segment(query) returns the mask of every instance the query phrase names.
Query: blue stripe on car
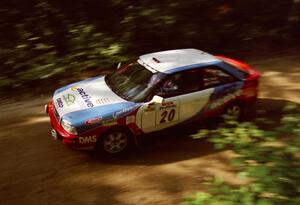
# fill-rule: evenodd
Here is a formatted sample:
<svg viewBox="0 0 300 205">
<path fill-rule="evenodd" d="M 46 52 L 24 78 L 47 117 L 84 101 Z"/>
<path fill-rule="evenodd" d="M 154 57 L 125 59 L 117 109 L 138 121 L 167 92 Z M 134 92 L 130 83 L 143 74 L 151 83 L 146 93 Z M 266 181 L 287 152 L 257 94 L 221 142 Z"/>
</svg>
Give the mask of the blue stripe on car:
<svg viewBox="0 0 300 205">
<path fill-rule="evenodd" d="M 72 125 L 76 127 L 78 134 L 80 134 L 96 127 L 101 126 L 101 121 L 97 124 L 91 124 L 93 125 L 86 124 L 86 121 L 93 118 L 100 118 L 103 120 L 116 119 L 120 117 L 115 114 L 123 110 L 129 110 L 128 114 L 140 105 L 140 104 L 135 103 L 131 102 L 120 102 L 122 103 L 118 103 L 107 105 L 99 106 L 91 108 L 73 112 L 67 114 L 63 116 L 63 119 L 69 121 Z"/>
<path fill-rule="evenodd" d="M 241 89 L 243 85 L 243 82 L 241 81 L 237 81 L 235 82 L 223 85 L 218 86 L 214 88 L 214 91 L 210 97 L 210 101 L 215 100 L 216 100 L 225 96 L 231 93 L 233 93 Z"/>
<path fill-rule="evenodd" d="M 216 109 L 221 108 L 219 107 L 223 105 L 227 102 L 221 103 L 220 104 L 220 106 L 214 108 L 215 109 L 211 109 L 210 105 L 219 100 L 222 100 L 223 97 L 231 93 L 233 93 L 241 89 L 244 83 L 242 81 L 238 81 L 238 82 L 231 83 L 226 85 L 223 85 L 215 87 L 213 92 L 210 96 L 209 101 L 208 101 L 206 106 L 205 106 L 196 113 L 195 114 L 195 115 L 185 121 L 182 122 L 178 124 L 179 126 L 182 125 L 188 124 L 195 121 L 203 119 L 203 114 L 207 111 Z"/>
</svg>

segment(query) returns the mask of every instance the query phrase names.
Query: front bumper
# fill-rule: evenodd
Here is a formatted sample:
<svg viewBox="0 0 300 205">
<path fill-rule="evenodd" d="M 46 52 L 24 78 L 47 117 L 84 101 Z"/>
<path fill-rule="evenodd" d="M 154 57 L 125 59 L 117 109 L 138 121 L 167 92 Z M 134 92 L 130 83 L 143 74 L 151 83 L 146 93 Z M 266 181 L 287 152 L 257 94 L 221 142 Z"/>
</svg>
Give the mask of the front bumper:
<svg viewBox="0 0 300 205">
<path fill-rule="evenodd" d="M 70 147 L 74 149 L 86 150 L 87 149 L 93 149 L 96 145 L 96 143 L 90 143 L 80 144 L 79 141 L 79 137 L 81 136 L 71 134 L 66 131 L 60 124 L 54 114 L 54 108 L 52 102 L 52 101 L 45 105 L 45 113 L 49 115 L 52 128 L 51 133 L 52 137 L 56 140 L 58 140 Z"/>
</svg>

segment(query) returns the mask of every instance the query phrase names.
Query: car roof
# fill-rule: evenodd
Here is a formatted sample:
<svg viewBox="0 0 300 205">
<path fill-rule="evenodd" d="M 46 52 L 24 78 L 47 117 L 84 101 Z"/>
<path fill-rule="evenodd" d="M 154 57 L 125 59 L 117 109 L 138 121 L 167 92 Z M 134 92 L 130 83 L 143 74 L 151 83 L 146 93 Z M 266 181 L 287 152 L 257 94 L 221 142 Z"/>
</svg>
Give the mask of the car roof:
<svg viewBox="0 0 300 205">
<path fill-rule="evenodd" d="M 146 54 L 139 57 L 139 60 L 144 64 L 159 72 L 168 73 L 174 73 L 183 70 L 187 70 L 192 68 L 204 66 L 213 64 L 221 62 L 221 60 L 208 53 L 197 49 L 190 48 L 188 49 L 182 49 L 170 50 L 152 53 Z"/>
</svg>

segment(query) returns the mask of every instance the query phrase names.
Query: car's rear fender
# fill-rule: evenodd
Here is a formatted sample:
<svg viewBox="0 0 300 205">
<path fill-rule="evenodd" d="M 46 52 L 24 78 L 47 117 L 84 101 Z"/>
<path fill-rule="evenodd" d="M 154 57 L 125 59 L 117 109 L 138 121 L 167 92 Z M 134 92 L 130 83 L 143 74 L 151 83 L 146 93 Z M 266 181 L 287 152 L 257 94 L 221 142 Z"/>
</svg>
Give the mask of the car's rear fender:
<svg viewBox="0 0 300 205">
<path fill-rule="evenodd" d="M 221 60 L 235 67 L 241 71 L 247 74 L 246 78 L 244 79 L 248 80 L 257 79 L 261 76 L 261 73 L 257 70 L 253 68 L 245 63 L 234 59 L 223 56 L 218 55 L 214 57 L 216 57 Z"/>
</svg>

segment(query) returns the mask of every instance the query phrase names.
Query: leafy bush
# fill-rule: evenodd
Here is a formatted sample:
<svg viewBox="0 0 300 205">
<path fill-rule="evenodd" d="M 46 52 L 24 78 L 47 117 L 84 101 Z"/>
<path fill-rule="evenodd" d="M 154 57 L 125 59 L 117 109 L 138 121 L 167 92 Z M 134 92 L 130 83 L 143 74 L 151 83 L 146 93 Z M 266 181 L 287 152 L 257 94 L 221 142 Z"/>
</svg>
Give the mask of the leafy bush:
<svg viewBox="0 0 300 205">
<path fill-rule="evenodd" d="M 279 39 L 286 41 L 292 38 L 298 39 L 299 27 L 299 3 L 291 0 L 282 1 L 276 0 L 211 1 L 207 0 L 195 1 L 176 1 L 170 0 L 154 2 L 147 0 L 138 1 L 100 0 L 79 0 L 75 1 L 43 0 L 2 0 L 0 4 L 1 17 L 0 22 L 0 61 L 1 65 L 0 80 L 0 89 L 11 87 L 19 87 L 29 84 L 35 84 L 43 82 L 49 85 L 45 80 L 52 79 L 67 79 L 71 75 L 78 77 L 82 71 L 88 71 L 92 69 L 105 68 L 111 68 L 112 63 L 125 60 L 133 56 L 147 52 L 177 48 L 193 47 L 217 53 L 239 48 L 249 48 L 250 41 L 256 46 L 258 40 L 271 40 L 272 44 Z"/>
<path fill-rule="evenodd" d="M 227 121 L 220 127 L 215 130 L 200 130 L 193 138 L 200 138 L 209 136 L 208 140 L 212 142 L 216 149 L 222 149 L 229 146 L 237 155 L 232 161 L 233 165 L 240 169 L 236 176 L 241 179 L 248 179 L 249 183 L 239 186 L 228 185 L 220 179 L 212 178 L 207 180 L 204 184 L 208 186 L 208 192 L 199 192 L 193 197 L 187 197 L 182 204 L 203 205 L 277 205 L 283 204 L 288 205 L 293 205 L 300 204 L 300 114 L 300 110 L 295 104 L 289 104 L 284 109 L 283 116 L 278 127 L 272 122 L 273 131 L 269 131 L 264 124 L 269 123 L 267 119 L 257 119 L 256 122 L 245 122 L 239 123 L 232 121 Z"/>
</svg>

